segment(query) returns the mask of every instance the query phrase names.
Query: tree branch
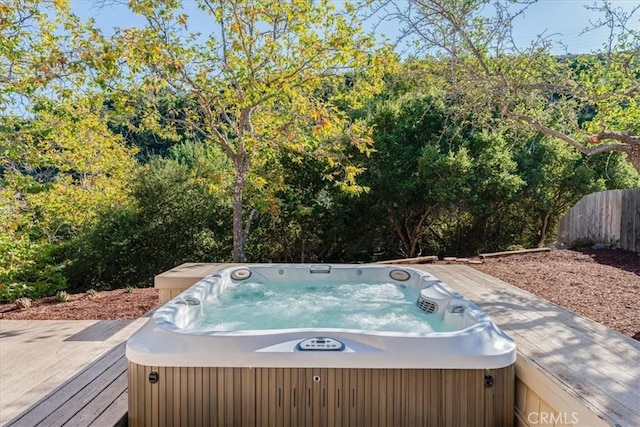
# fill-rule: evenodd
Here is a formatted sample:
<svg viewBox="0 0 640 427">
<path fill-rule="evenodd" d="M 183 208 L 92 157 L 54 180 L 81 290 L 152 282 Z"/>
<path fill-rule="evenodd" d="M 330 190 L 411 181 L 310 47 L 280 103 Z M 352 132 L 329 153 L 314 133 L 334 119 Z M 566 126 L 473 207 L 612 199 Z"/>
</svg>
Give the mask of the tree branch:
<svg viewBox="0 0 640 427">
<path fill-rule="evenodd" d="M 618 132 L 603 131 L 592 136 L 592 140 L 595 139 L 594 143 L 603 140 L 613 140 L 620 141 L 622 144 L 603 144 L 590 147 L 583 144 L 571 137 L 563 133 L 550 128 L 544 125 L 538 120 L 525 115 L 510 112 L 506 112 L 507 117 L 526 123 L 536 130 L 544 134 L 561 140 L 567 143 L 585 155 L 589 156 L 605 152 L 614 151 L 629 153 L 631 149 L 631 144 L 636 143 L 640 143 L 640 138 L 628 136 Z"/>
</svg>

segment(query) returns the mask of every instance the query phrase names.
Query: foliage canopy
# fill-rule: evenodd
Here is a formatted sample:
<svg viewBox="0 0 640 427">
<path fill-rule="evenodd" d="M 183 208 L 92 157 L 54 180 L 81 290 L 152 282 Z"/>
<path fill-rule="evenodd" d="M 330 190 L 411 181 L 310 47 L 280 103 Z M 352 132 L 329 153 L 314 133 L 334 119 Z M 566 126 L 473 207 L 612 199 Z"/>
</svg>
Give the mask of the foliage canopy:
<svg viewBox="0 0 640 427">
<path fill-rule="evenodd" d="M 583 195 L 598 190 L 640 186 L 638 168 L 639 61 L 638 34 L 625 26 L 631 17 L 600 1 L 605 23 L 616 37 L 598 55 L 550 55 L 549 40 L 541 39 L 524 49 L 510 43 L 511 18 L 536 1 L 420 0 L 385 2 L 421 42 L 416 57 L 401 59 L 363 30 L 360 14 L 368 3 L 255 0 L 198 1 L 148 0 L 129 2 L 127 7 L 145 22 L 142 26 L 116 29 L 110 36 L 74 15 L 67 0 L 10 0 L 0 4 L 0 300 L 53 295 L 59 291 L 149 284 L 153 275 L 185 261 L 220 262 L 235 260 L 306 262 L 364 262 L 422 254 L 459 255 L 550 243 L 560 216 Z M 485 13 L 495 4 L 496 16 Z"/>
</svg>

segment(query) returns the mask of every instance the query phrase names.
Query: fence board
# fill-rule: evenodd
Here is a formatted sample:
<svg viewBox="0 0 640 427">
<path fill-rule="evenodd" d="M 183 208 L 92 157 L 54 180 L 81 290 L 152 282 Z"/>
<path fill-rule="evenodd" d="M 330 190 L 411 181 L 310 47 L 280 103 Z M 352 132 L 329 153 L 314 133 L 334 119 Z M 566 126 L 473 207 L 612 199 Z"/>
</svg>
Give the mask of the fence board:
<svg viewBox="0 0 640 427">
<path fill-rule="evenodd" d="M 635 252 L 640 252 L 640 190 L 635 191 L 635 197 L 630 197 L 626 196 L 623 198 L 621 219 L 622 229 L 626 231 L 622 236 L 622 247 Z"/>
<path fill-rule="evenodd" d="M 560 221 L 558 231 L 558 242 L 569 243 L 577 239 L 590 239 L 595 242 L 609 245 L 636 252 L 640 252 L 640 189 L 628 189 L 626 190 L 612 190 L 595 193 L 583 197 Z"/>
</svg>

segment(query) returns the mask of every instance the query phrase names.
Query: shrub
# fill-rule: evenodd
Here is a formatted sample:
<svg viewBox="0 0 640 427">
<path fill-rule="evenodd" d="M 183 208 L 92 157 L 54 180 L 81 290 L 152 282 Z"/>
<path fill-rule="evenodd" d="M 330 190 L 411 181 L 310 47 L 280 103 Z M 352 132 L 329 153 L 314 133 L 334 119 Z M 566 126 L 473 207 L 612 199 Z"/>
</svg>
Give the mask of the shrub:
<svg viewBox="0 0 640 427">
<path fill-rule="evenodd" d="M 18 309 L 25 310 L 30 308 L 32 304 L 32 302 L 30 298 L 24 297 L 22 297 L 15 300 L 15 304 Z"/>
<path fill-rule="evenodd" d="M 86 293 L 86 295 L 89 299 L 93 299 L 97 297 L 98 296 L 98 292 L 94 289 L 88 289 Z"/>
<path fill-rule="evenodd" d="M 132 286 L 128 286 L 124 288 L 124 293 L 133 293 L 133 288 Z"/>
<path fill-rule="evenodd" d="M 58 290 L 66 289 L 66 279 L 61 272 L 64 262 L 59 258 L 57 250 L 54 245 L 44 242 L 31 242 L 26 239 L 15 238 L 10 240 L 7 235 L 0 235 L 0 302 L 6 301 L 10 302 L 22 297 L 27 297 L 33 299 L 55 295 Z"/>
<path fill-rule="evenodd" d="M 125 282 L 134 287 L 145 287 L 152 283 L 154 275 L 185 262 L 219 262 L 227 260 L 231 252 L 231 211 L 228 200 L 217 196 L 210 188 L 217 183 L 212 178 L 196 176 L 189 168 L 173 160 L 156 159 L 141 169 L 132 184 L 133 203 L 103 212 L 97 225 L 86 229 L 67 249 L 67 255 L 70 260 L 64 271 L 71 291 L 83 291 L 90 288 L 99 289 L 117 289 Z"/>
<path fill-rule="evenodd" d="M 586 238 L 580 238 L 573 240 L 570 244 L 570 248 L 575 250 L 586 249 L 593 247 L 595 243 L 592 239 Z"/>
<path fill-rule="evenodd" d="M 56 301 L 61 302 L 67 302 L 69 298 L 69 294 L 65 291 L 58 291 L 55 296 Z"/>
<path fill-rule="evenodd" d="M 34 292 L 35 288 L 31 285 L 23 282 L 14 283 L 4 284 L 0 284 L 0 302 L 10 302 L 15 300 L 26 295 L 30 295 Z"/>
</svg>

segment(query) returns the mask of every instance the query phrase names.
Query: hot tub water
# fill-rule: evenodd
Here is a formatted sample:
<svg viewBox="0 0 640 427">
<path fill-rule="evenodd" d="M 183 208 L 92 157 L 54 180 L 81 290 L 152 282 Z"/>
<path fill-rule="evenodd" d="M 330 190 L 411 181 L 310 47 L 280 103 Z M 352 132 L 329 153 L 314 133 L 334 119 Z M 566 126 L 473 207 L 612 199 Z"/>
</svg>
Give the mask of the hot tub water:
<svg viewBox="0 0 640 427">
<path fill-rule="evenodd" d="M 189 327 L 189 329 L 219 331 L 280 329 L 301 328 L 335 328 L 377 331 L 426 333 L 435 332 L 449 332 L 455 330 L 453 325 L 445 323 L 442 317 L 426 313 L 417 306 L 418 292 L 414 289 L 392 283 L 316 283 L 312 285 L 301 283 L 283 285 L 254 282 L 240 282 L 228 287 L 216 298 L 212 298 L 203 305 L 203 312 Z"/>
</svg>

